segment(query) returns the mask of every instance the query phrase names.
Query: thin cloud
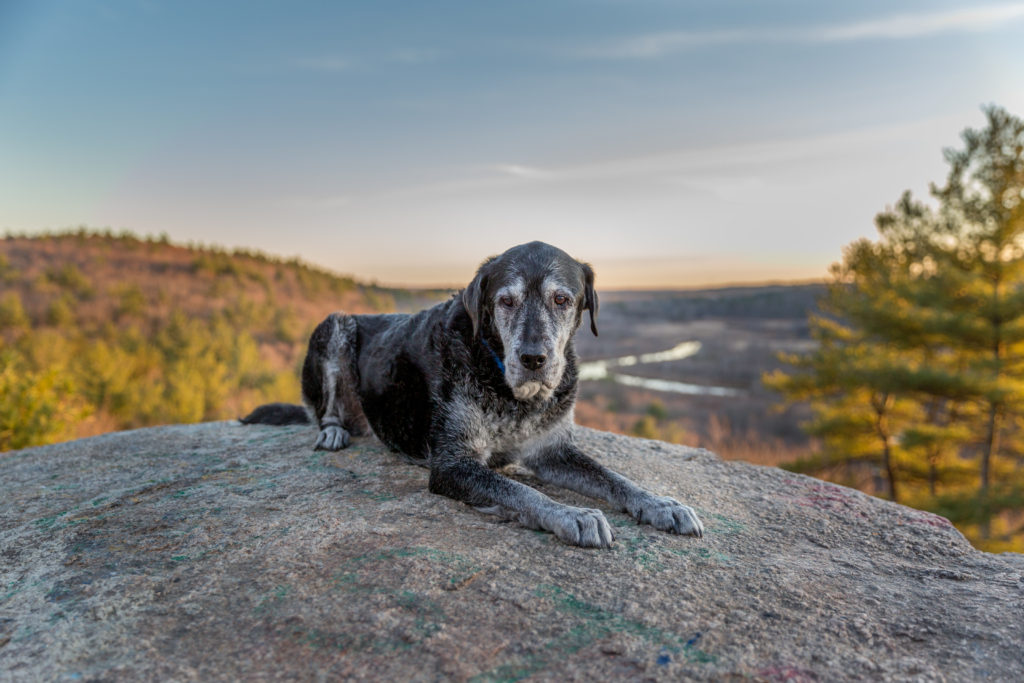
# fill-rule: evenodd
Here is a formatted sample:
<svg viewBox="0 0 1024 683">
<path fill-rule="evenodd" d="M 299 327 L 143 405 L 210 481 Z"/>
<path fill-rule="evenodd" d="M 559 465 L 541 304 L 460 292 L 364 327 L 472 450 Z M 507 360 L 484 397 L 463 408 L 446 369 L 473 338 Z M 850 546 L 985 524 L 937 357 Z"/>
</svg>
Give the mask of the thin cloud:
<svg viewBox="0 0 1024 683">
<path fill-rule="evenodd" d="M 711 46 L 749 42 L 772 42 L 781 40 L 782 32 L 777 31 L 771 32 L 761 30 L 725 30 L 721 31 L 697 32 L 684 31 L 662 32 L 635 36 L 594 47 L 578 50 L 578 56 L 590 58 L 622 59 L 634 59 L 655 58 L 683 50 Z"/>
<path fill-rule="evenodd" d="M 412 196 L 439 196 L 464 195 L 527 185 L 582 187 L 592 188 L 599 185 L 630 183 L 640 186 L 666 184 L 716 196 L 726 201 L 739 200 L 746 194 L 767 191 L 770 171 L 784 165 L 806 165 L 821 159 L 843 158 L 854 150 L 902 141 L 928 134 L 954 130 L 963 122 L 957 117 L 938 117 L 913 122 L 816 136 L 716 147 L 673 150 L 655 154 L 617 157 L 580 164 L 565 164 L 541 167 L 510 163 L 475 166 L 463 177 L 418 185 L 393 188 L 359 197 L 360 201 L 394 201 Z"/>
<path fill-rule="evenodd" d="M 517 164 L 501 164 L 491 167 L 491 168 L 500 174 L 517 178 L 532 180 L 544 180 L 551 179 L 556 177 L 556 173 L 549 170 Z"/>
<path fill-rule="evenodd" d="M 961 32 L 982 31 L 1024 17 L 1024 2 L 932 13 L 895 15 L 884 19 L 823 28 L 817 39 L 823 42 L 835 42 L 871 39 L 902 39 L 947 32 Z"/>
<path fill-rule="evenodd" d="M 951 32 L 977 32 L 991 29 L 1024 17 L 1024 3 L 1019 2 L 939 12 L 893 15 L 875 20 L 807 27 L 785 27 L 704 31 L 660 32 L 634 36 L 579 50 L 577 56 L 588 58 L 611 59 L 647 59 L 660 57 L 684 50 L 712 46 L 747 43 L 831 43 L 870 40 L 898 40 Z"/>
</svg>

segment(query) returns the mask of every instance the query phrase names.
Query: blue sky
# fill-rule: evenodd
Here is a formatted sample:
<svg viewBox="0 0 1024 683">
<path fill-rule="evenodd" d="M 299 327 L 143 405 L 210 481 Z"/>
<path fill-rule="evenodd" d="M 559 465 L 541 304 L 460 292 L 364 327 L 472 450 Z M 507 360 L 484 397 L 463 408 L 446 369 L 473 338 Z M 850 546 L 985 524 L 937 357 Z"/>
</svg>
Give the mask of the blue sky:
<svg viewBox="0 0 1024 683">
<path fill-rule="evenodd" d="M 874 234 L 873 216 L 909 188 L 920 194 L 945 175 L 941 148 L 957 145 L 962 128 L 982 125 L 981 105 L 995 103 L 1024 116 L 1024 2 L 813 2 L 621 0 L 546 0 L 542 2 L 217 2 L 0 0 L 0 229 L 29 231 L 86 224 L 298 256 L 335 270 L 398 285 L 464 283 L 483 257 L 530 239 L 545 239 L 594 264 L 605 287 L 655 287 L 823 277 L 849 241 Z"/>
</svg>

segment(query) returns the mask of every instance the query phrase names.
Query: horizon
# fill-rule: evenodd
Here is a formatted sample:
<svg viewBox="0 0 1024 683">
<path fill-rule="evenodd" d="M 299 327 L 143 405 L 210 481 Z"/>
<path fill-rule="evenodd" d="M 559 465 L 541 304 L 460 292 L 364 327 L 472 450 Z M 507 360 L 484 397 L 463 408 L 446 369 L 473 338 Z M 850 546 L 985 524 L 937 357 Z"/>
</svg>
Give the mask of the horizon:
<svg viewBox="0 0 1024 683">
<path fill-rule="evenodd" d="M 220 251 L 233 255 L 243 256 L 254 254 L 285 261 L 297 259 L 300 264 L 320 269 L 335 277 L 351 278 L 362 285 L 390 289 L 421 291 L 452 290 L 461 290 L 468 284 L 469 278 L 464 282 L 415 284 L 381 281 L 375 277 L 369 279 L 321 265 L 296 255 L 279 254 L 242 245 L 177 241 L 168 235 L 166 241 L 162 234 L 139 234 L 128 229 L 96 228 L 88 226 L 78 226 L 56 229 L 45 229 L 37 231 L 15 231 L 7 230 L 0 234 L 0 239 L 45 239 L 51 237 L 74 236 L 84 229 L 89 236 L 105 237 L 109 231 L 109 237 L 116 239 L 125 234 L 144 242 L 162 243 L 175 248 Z M 693 291 L 712 291 L 718 289 L 803 286 L 828 283 L 828 277 L 799 279 L 778 279 L 725 282 L 667 287 L 645 287 L 631 286 L 613 287 L 598 283 L 599 290 L 610 294 L 621 293 L 669 293 Z"/>
<path fill-rule="evenodd" d="M 40 3 L 15 0 L 0 11 L 0 230 L 34 233 L 84 224 L 148 234 L 167 233 L 175 243 L 217 243 L 299 258 L 318 267 L 391 286 L 440 289 L 468 281 L 481 261 L 516 244 L 542 239 L 595 266 L 601 286 L 609 290 L 675 290 L 784 281 L 824 281 L 847 243 L 875 235 L 873 218 L 908 190 L 926 199 L 928 183 L 945 181 L 943 149 L 958 146 L 963 128 L 983 126 L 982 106 L 993 104 L 1023 114 L 1024 2 L 871 1 L 842 7 L 799 0 L 769 4 L 738 0 L 713 4 L 563 0 L 494 6 L 455 0 L 431 7 L 402 1 L 373 5 L 314 2 L 295 10 L 267 2 L 217 4 L 123 0 Z"/>
</svg>

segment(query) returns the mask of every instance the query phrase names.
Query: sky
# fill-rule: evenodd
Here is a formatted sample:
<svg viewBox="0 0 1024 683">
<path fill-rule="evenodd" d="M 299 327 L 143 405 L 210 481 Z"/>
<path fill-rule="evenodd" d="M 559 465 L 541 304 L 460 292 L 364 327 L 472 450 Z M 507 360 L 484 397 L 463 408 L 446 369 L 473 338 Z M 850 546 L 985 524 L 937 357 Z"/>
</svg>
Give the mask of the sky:
<svg viewBox="0 0 1024 683">
<path fill-rule="evenodd" d="M 595 0 L 377 2 L 0 0 L 0 231 L 30 232 L 85 226 L 171 236 L 172 241 L 254 248 L 386 284 L 455 286 L 466 283 L 484 257 L 538 238 L 594 265 L 599 287 L 659 288 L 824 278 L 848 242 L 875 235 L 873 217 L 908 189 L 922 196 L 946 175 L 942 148 L 959 146 L 960 131 L 985 124 L 981 107 L 992 103 L 1024 116 L 1024 2 L 752 0 Z"/>
</svg>

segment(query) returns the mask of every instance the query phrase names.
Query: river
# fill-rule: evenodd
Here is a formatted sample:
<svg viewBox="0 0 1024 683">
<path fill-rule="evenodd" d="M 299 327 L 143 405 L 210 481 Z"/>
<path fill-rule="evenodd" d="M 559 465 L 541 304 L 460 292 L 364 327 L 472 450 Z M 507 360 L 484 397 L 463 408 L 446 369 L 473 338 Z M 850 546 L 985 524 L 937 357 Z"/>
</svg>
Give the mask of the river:
<svg viewBox="0 0 1024 683">
<path fill-rule="evenodd" d="M 701 349 L 701 343 L 696 341 L 687 341 L 665 351 L 636 355 L 630 355 L 617 358 L 581 363 L 579 367 L 579 380 L 594 381 L 608 379 L 627 386 L 643 388 L 655 391 L 679 393 L 688 395 L 733 396 L 741 395 L 743 391 L 731 388 L 700 385 L 668 380 L 647 378 L 621 373 L 617 369 L 632 366 L 680 360 L 696 355 Z"/>
</svg>

